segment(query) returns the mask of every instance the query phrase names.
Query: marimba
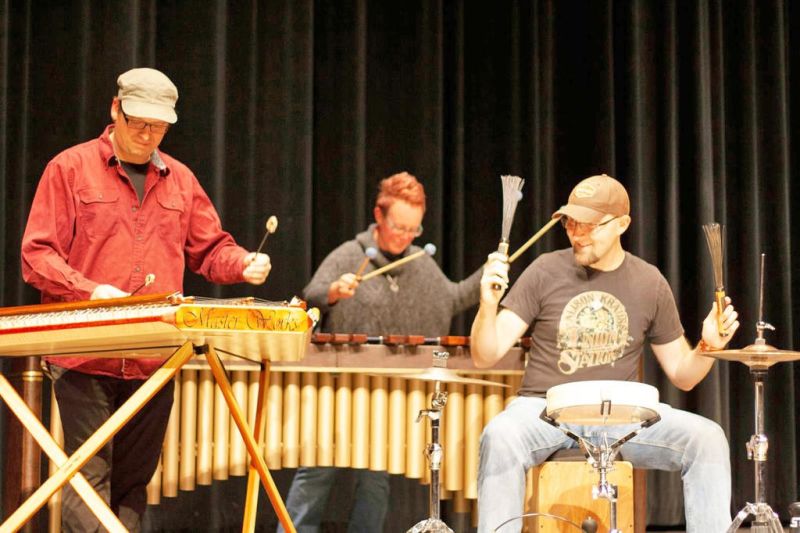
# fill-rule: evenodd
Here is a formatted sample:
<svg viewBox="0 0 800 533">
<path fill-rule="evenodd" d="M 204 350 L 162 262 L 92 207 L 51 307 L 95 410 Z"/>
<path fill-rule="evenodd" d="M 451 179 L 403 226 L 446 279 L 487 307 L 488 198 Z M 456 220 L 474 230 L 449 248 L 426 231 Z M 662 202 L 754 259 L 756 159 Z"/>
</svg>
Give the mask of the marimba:
<svg viewBox="0 0 800 533">
<path fill-rule="evenodd" d="M 252 461 L 245 512 L 245 524 L 253 527 L 257 483 L 260 478 L 284 527 L 290 532 L 294 529 L 258 448 L 258 444 L 236 400 L 217 352 L 228 359 L 246 361 L 259 371 L 254 430 L 261 435 L 266 413 L 264 407 L 269 360 L 297 361 L 303 358 L 315 320 L 315 311 L 307 312 L 303 303 L 280 304 L 247 298 L 230 300 L 195 299 L 174 294 L 95 301 L 15 307 L 0 310 L 0 356 L 28 356 L 32 355 L 114 357 L 161 357 L 167 360 L 124 405 L 69 458 L 48 433 L 4 377 L 0 374 L 0 395 L 57 467 L 51 476 L 0 526 L 0 530 L 17 531 L 63 484 L 71 483 L 108 530 L 124 532 L 124 527 L 78 471 L 154 395 L 194 356 L 203 356 L 241 435 Z"/>
<path fill-rule="evenodd" d="M 430 367 L 434 350 L 449 351 L 448 367 L 467 375 L 498 382 L 498 386 L 448 384 L 448 403 L 442 417 L 441 439 L 446 458 L 442 475 L 443 495 L 454 500 L 457 512 L 468 512 L 477 495 L 478 440 L 485 423 L 501 411 L 517 391 L 524 367 L 524 347 L 515 347 L 493 369 L 476 369 L 471 362 L 467 337 L 444 337 L 429 339 L 417 336 L 390 335 L 376 338 L 355 334 L 315 334 L 303 360 L 272 362 L 267 395 L 267 419 L 263 434 L 256 436 L 264 442 L 263 456 L 269 469 L 323 466 L 362 468 L 392 473 L 429 483 L 429 473 L 425 465 L 424 449 L 428 440 L 426 424 L 416 422 L 418 412 L 426 407 L 433 385 L 391 376 Z M 241 439 L 229 433 L 230 418 L 203 360 L 195 359 L 186 364 L 176 380 L 176 397 L 162 455 L 162 465 L 148 488 L 148 503 L 157 504 L 161 496 L 176 497 L 179 490 L 188 491 L 216 480 L 246 473 L 247 459 Z M 248 361 L 231 361 L 225 366 L 232 371 L 233 390 L 239 404 L 247 406 L 253 418 L 255 376 Z"/>
</svg>

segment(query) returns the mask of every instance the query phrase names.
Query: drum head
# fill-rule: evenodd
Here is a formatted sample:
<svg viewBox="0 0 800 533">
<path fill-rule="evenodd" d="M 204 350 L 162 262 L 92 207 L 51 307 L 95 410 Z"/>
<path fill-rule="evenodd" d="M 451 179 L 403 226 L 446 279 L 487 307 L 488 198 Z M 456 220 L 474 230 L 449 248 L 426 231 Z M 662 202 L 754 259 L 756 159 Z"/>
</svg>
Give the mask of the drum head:
<svg viewBox="0 0 800 533">
<path fill-rule="evenodd" d="M 547 393 L 547 415 L 557 422 L 581 425 L 620 425 L 641 423 L 658 415 L 659 396 L 656 388 L 642 383 L 622 381 L 583 381 L 558 385 L 550 388 Z"/>
</svg>

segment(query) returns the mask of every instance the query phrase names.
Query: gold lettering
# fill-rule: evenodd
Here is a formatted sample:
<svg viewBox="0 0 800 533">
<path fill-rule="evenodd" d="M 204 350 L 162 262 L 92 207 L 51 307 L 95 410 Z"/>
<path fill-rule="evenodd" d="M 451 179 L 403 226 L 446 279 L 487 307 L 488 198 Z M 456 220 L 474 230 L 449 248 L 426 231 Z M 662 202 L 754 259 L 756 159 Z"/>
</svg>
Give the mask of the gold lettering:
<svg viewBox="0 0 800 533">
<path fill-rule="evenodd" d="M 303 313 L 297 313 L 287 309 L 251 308 L 227 308 L 205 307 L 193 307 L 185 306 L 178 312 L 177 321 L 181 326 L 192 329 L 228 330 L 275 331 L 304 331 L 307 324 Z"/>
<path fill-rule="evenodd" d="M 193 328 L 197 326 L 199 319 L 198 315 L 193 311 L 195 310 L 190 308 L 186 309 L 182 316 L 184 324 L 189 328 Z"/>
</svg>

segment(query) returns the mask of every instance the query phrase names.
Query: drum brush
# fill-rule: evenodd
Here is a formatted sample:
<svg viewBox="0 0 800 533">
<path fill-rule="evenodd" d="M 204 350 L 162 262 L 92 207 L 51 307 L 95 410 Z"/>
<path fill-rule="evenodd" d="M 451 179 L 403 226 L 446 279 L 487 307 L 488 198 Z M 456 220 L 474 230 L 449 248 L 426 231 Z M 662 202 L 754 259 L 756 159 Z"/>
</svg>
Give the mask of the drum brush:
<svg viewBox="0 0 800 533">
<path fill-rule="evenodd" d="M 508 254 L 509 244 L 509 237 L 512 224 L 517 205 L 522 196 L 521 190 L 524 184 L 524 179 L 517 176 L 507 175 L 501 176 L 503 196 L 503 211 L 501 231 L 501 239 L 497 251 L 504 254 Z M 497 291 L 501 288 L 499 284 L 495 283 L 492 288 Z"/>
<path fill-rule="evenodd" d="M 277 217 L 273 215 L 268 218 L 268 219 L 265 225 L 266 231 L 255 253 L 258 254 L 260 253 L 267 241 L 268 235 L 272 234 L 276 231 L 278 223 Z"/>
<path fill-rule="evenodd" d="M 723 312 L 725 308 L 725 292 L 723 278 L 723 244 L 722 239 L 723 227 L 714 221 L 713 223 L 703 224 L 703 229 L 710 254 L 713 268 L 714 281 L 715 287 L 715 300 L 717 304 L 717 313 L 718 330 L 722 336 L 727 335 L 724 326 Z"/>
<path fill-rule="evenodd" d="M 436 246 L 431 243 L 427 243 L 423 249 L 386 265 L 368 273 L 362 276 L 360 281 L 364 281 L 382 274 L 388 271 L 418 258 L 426 254 L 432 257 L 436 252 Z"/>
</svg>

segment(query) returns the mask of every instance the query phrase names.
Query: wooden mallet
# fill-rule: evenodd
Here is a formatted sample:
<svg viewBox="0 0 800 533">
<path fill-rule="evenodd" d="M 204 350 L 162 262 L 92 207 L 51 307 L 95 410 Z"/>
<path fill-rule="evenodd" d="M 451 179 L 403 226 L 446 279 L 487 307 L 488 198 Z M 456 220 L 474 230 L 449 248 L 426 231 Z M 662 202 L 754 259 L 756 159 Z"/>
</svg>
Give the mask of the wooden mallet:
<svg viewBox="0 0 800 533">
<path fill-rule="evenodd" d="M 365 250 L 365 257 L 359 267 L 355 274 L 356 281 L 360 282 L 362 279 L 362 275 L 369 262 L 377 256 L 377 250 L 373 247 L 367 247 Z M 353 284 L 351 284 L 352 289 Z"/>
<path fill-rule="evenodd" d="M 276 231 L 278 225 L 278 221 L 276 216 L 272 215 L 268 219 L 265 225 L 266 231 L 255 253 L 258 254 L 260 253 L 266 243 L 268 236 Z"/>
<path fill-rule="evenodd" d="M 155 280 L 155 274 L 151 273 L 147 274 L 143 283 L 133 291 L 130 293 L 130 297 L 134 295 L 142 289 L 152 284 Z"/>
<path fill-rule="evenodd" d="M 426 254 L 432 256 L 436 253 L 436 246 L 431 243 L 425 245 L 423 249 L 379 268 L 366 274 L 361 277 L 361 281 L 365 281 L 371 278 L 381 275 L 386 272 L 397 267 L 414 260 Z"/>
</svg>

